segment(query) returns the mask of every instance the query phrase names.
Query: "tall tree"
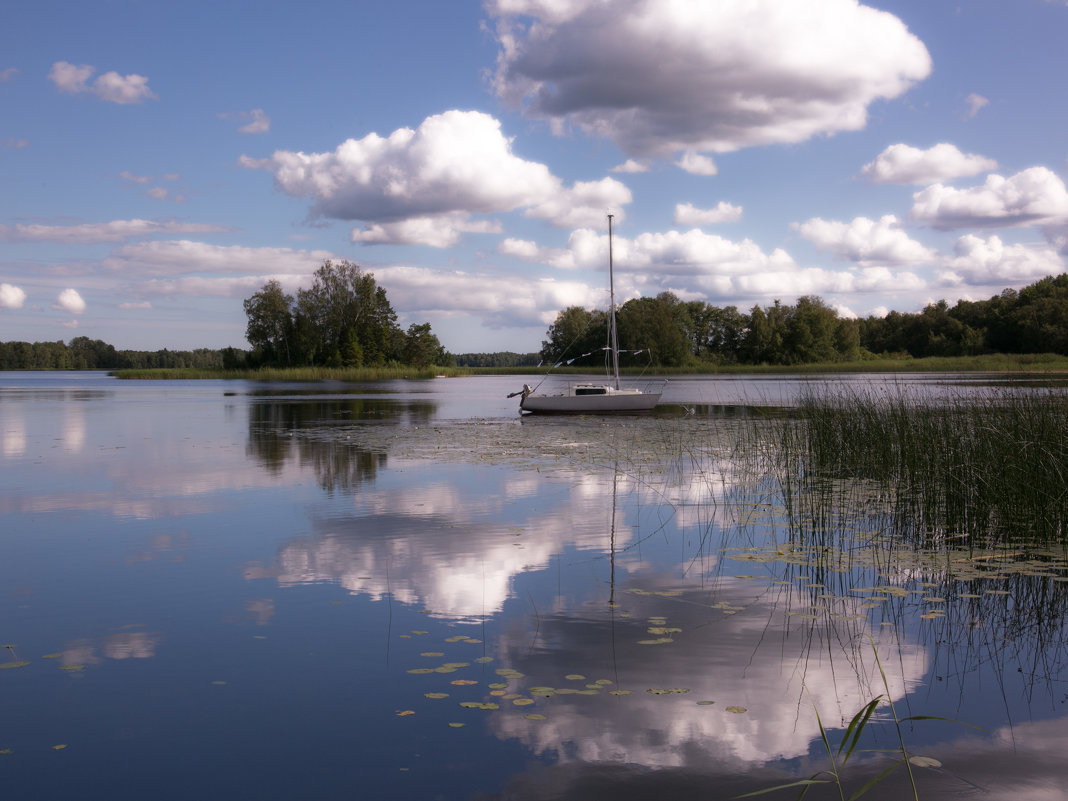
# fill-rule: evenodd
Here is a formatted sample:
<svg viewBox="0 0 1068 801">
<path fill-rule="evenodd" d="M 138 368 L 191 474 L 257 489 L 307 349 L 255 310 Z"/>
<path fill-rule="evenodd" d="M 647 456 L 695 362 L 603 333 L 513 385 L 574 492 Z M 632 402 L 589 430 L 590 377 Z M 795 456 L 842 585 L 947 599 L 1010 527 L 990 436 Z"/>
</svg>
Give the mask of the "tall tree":
<svg viewBox="0 0 1068 801">
<path fill-rule="evenodd" d="M 279 281 L 271 280 L 244 302 L 244 309 L 247 317 L 246 340 L 256 349 L 260 351 L 264 362 L 289 365 L 293 363 L 292 343 L 294 328 L 292 315 L 294 302 L 292 297 L 284 293 Z"/>
</svg>

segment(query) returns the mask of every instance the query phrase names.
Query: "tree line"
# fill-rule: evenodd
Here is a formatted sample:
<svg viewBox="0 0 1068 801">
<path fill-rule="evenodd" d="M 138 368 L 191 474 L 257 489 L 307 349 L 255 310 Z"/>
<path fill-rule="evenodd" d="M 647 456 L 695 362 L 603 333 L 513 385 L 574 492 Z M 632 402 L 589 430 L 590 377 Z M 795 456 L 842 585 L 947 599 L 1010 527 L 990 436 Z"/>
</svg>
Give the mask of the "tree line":
<svg viewBox="0 0 1068 801">
<path fill-rule="evenodd" d="M 942 299 L 917 313 L 891 312 L 884 317 L 844 318 L 817 296 L 802 296 L 792 306 L 778 302 L 744 312 L 733 306 L 720 307 L 701 301 L 683 301 L 671 293 L 627 301 L 616 312 L 620 347 L 625 352 L 622 363 L 683 368 L 735 364 L 789 365 L 817 362 L 841 362 L 883 357 L 969 356 L 990 353 L 1054 353 L 1068 356 L 1068 274 L 1047 277 L 1019 290 L 1007 289 L 984 301 L 959 301 L 952 306 Z M 325 262 L 316 273 L 313 286 L 290 297 L 272 280 L 244 302 L 250 352 L 235 348 L 143 351 L 119 350 L 102 341 L 81 337 L 58 342 L 0 342 L 0 370 L 43 369 L 215 368 L 228 369 L 266 365 L 378 366 L 393 363 L 420 366 L 516 367 L 565 362 L 579 366 L 603 365 L 608 322 L 606 312 L 573 306 L 559 312 L 537 354 L 502 352 L 453 356 L 443 348 L 428 323 L 413 324 L 402 332 L 384 290 L 356 264 Z"/>
<path fill-rule="evenodd" d="M 68 344 L 62 341 L 29 343 L 24 341 L 0 342 L 0 370 L 99 370 L 173 368 L 195 368 L 206 369 L 241 366 L 244 360 L 244 351 L 232 348 L 214 349 L 203 348 L 190 351 L 176 351 L 165 349 L 154 351 L 118 350 L 108 343 L 82 336 L 74 338 Z"/>
<path fill-rule="evenodd" d="M 1018 291 L 1009 288 L 985 301 L 960 301 L 951 307 L 944 299 L 916 313 L 890 312 L 886 317 L 844 318 L 817 296 L 803 296 L 790 306 L 777 300 L 770 306 L 755 305 L 746 313 L 734 306 L 718 307 L 699 300 L 683 301 L 670 292 L 626 301 L 616 312 L 620 351 L 633 354 L 631 364 L 699 368 L 703 365 L 756 364 L 785 365 L 824 362 L 843 362 L 884 357 L 970 356 L 991 353 L 1053 353 L 1068 355 L 1068 274 L 1047 277 Z M 603 365 L 608 321 L 608 313 L 575 306 L 562 310 L 548 330 L 538 356 L 544 364 Z"/>
<path fill-rule="evenodd" d="M 381 366 L 393 363 L 421 367 L 433 365 L 448 366 L 455 364 L 455 358 L 443 348 L 429 323 L 411 324 L 405 332 L 396 323 L 397 316 L 383 288 L 377 285 L 373 275 L 351 262 L 326 260 L 316 272 L 310 289 L 298 289 L 295 296 L 285 293 L 278 281 L 270 281 L 243 303 L 247 321 L 246 338 L 253 349 L 247 356 L 250 366 L 302 366 L 317 365 L 335 367 Z"/>
</svg>

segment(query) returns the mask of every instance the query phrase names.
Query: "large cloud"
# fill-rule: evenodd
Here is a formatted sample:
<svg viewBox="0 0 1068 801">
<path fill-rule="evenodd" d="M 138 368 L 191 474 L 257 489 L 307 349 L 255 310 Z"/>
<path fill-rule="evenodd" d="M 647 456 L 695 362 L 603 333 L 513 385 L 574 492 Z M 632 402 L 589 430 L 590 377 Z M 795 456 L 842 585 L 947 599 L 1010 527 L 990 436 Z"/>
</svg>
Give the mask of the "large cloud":
<svg viewBox="0 0 1068 801">
<path fill-rule="evenodd" d="M 617 237 L 614 241 L 617 296 L 623 298 L 671 291 L 685 298 L 697 298 L 714 301 L 749 300 L 774 297 L 792 299 L 798 295 L 813 294 L 912 290 L 923 288 L 926 283 L 912 272 L 894 272 L 884 266 L 869 266 L 844 272 L 799 266 L 786 251 L 777 248 L 768 254 L 750 239 L 736 241 L 693 229 L 685 232 L 674 231 L 640 234 L 632 239 Z M 608 246 L 606 236 L 595 230 L 579 228 L 570 235 L 566 248 L 541 248 L 529 241 L 508 239 L 500 247 L 500 252 L 527 261 L 565 268 L 605 269 Z"/>
<path fill-rule="evenodd" d="M 969 285 L 990 286 L 1019 285 L 1032 282 L 1043 277 L 1064 272 L 1064 261 L 1054 248 L 1046 247 L 1033 247 L 1021 244 L 1005 245 L 997 235 L 984 238 L 970 234 L 959 238 L 955 248 L 955 256 L 946 262 L 946 270 L 939 275 L 940 283 L 949 286 Z"/>
<path fill-rule="evenodd" d="M 1003 227 L 1029 225 L 1063 225 L 1068 223 L 1068 192 L 1063 181 L 1046 167 L 1033 167 L 1006 178 L 1000 175 L 989 175 L 982 186 L 965 189 L 957 189 L 938 183 L 914 194 L 910 216 L 916 221 L 944 230 L 966 227 Z"/>
<path fill-rule="evenodd" d="M 861 216 L 849 223 L 813 218 L 797 226 L 801 236 L 815 244 L 820 250 L 830 252 L 837 258 L 867 266 L 878 265 L 912 265 L 932 262 L 937 256 L 936 252 L 909 238 L 894 215 L 886 215 L 876 221 Z"/>
<path fill-rule="evenodd" d="M 887 184 L 931 184 L 960 177 L 974 176 L 997 168 L 997 161 L 975 154 L 965 154 L 952 144 L 940 143 L 924 151 L 904 144 L 895 144 L 888 147 L 873 161 L 862 168 L 862 173 L 874 183 Z"/>
<path fill-rule="evenodd" d="M 603 218 L 604 209 L 630 202 L 630 190 L 613 178 L 566 187 L 545 165 L 516 157 L 497 120 L 482 112 L 454 110 L 426 118 L 418 129 L 401 128 L 384 138 L 372 132 L 360 140 L 349 139 L 331 153 L 276 152 L 268 159 L 241 158 L 242 166 L 271 170 L 278 187 L 290 195 L 313 199 L 312 216 L 369 221 L 373 227 L 353 235 L 354 241 L 413 243 L 420 227 L 427 233 L 425 243 L 439 246 L 460 230 L 473 230 L 465 216 L 525 209 L 527 214 L 565 228 L 587 223 L 593 214 Z M 402 228 L 390 225 L 404 221 L 410 222 Z"/>
<path fill-rule="evenodd" d="M 932 61 L 925 47 L 897 17 L 850 0 L 752 0 L 746 3 L 710 3 L 705 0 L 489 0 L 487 10 L 496 20 L 500 49 L 492 84 L 498 96 L 531 116 L 550 120 L 558 132 L 571 122 L 589 134 L 614 140 L 627 154 L 665 156 L 680 152 L 729 152 L 747 146 L 801 142 L 813 136 L 863 128 L 871 102 L 897 97 L 930 73 Z"/>
</svg>

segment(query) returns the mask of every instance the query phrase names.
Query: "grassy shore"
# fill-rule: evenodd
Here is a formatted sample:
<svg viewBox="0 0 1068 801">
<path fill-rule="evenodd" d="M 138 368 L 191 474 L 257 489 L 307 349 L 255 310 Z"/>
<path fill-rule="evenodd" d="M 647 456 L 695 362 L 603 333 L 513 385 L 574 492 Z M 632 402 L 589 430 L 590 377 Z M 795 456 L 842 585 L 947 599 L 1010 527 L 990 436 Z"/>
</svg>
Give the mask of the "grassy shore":
<svg viewBox="0 0 1068 801">
<path fill-rule="evenodd" d="M 672 368 L 622 368 L 623 374 L 664 376 L 679 375 L 871 373 L 924 372 L 1068 372 L 1068 357 L 1052 354 L 995 354 L 983 356 L 912 359 L 886 359 L 795 365 L 707 365 Z M 238 379 L 268 381 L 336 381 L 357 382 L 402 379 L 430 379 L 438 376 L 499 375 L 542 375 L 549 371 L 544 367 L 477 368 L 388 366 L 384 367 L 339 368 L 314 367 L 219 370 L 187 368 L 163 369 L 133 369 L 112 371 L 112 375 L 124 379 Z M 560 367 L 551 371 L 560 374 L 588 374 L 598 372 L 596 367 Z"/>
</svg>

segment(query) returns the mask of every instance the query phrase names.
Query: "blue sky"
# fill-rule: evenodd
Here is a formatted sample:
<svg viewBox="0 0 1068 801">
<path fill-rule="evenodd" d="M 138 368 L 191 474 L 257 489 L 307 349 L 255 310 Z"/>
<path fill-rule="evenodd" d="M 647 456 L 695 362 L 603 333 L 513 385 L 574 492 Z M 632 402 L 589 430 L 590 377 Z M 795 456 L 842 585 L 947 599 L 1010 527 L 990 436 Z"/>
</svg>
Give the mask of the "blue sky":
<svg viewBox="0 0 1068 801">
<path fill-rule="evenodd" d="M 0 20 L 0 340 L 66 340 L 82 335 L 134 349 L 245 346 L 242 301 L 272 278 L 294 293 L 326 258 L 356 261 L 384 287 L 403 324 L 428 322 L 451 352 L 536 351 L 556 313 L 568 305 L 607 306 L 605 213 L 615 213 L 616 300 L 662 292 L 744 309 L 816 294 L 848 316 L 919 310 L 934 299 L 981 298 L 1064 271 L 1068 249 L 1068 3 L 1064 0 L 881 0 L 863 4 L 850 0 L 461 0 L 300 3 L 39 0 L 7 5 Z"/>
</svg>

